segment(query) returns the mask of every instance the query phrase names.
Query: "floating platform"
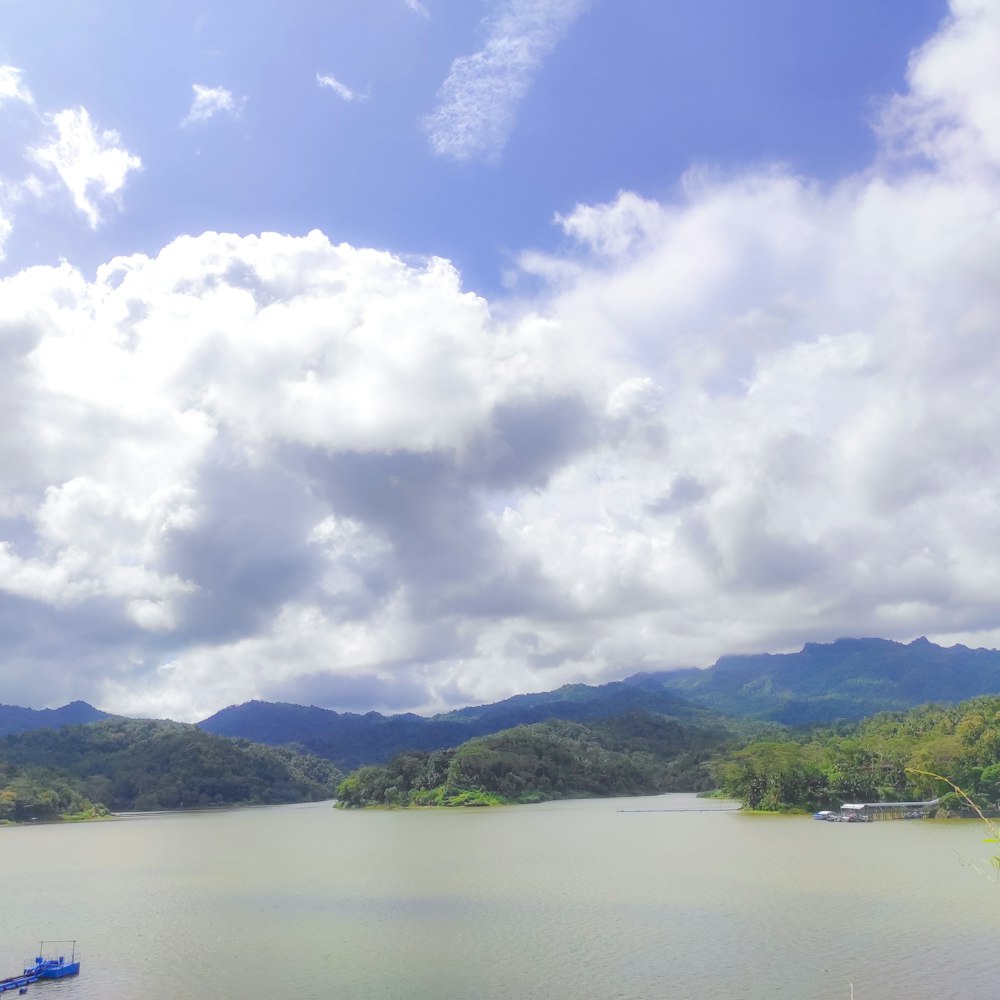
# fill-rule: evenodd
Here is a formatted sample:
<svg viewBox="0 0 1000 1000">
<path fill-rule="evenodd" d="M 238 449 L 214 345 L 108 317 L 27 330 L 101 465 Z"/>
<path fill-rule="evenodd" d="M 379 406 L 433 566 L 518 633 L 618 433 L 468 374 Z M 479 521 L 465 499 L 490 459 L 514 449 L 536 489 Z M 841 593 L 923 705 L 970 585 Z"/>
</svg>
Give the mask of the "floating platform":
<svg viewBox="0 0 1000 1000">
<path fill-rule="evenodd" d="M 18 989 L 19 993 L 26 993 L 29 985 L 42 981 L 70 977 L 80 974 L 80 963 L 75 954 L 76 941 L 56 942 L 46 942 L 42 941 L 38 953 L 31 965 L 26 965 L 21 974 L 0 979 L 0 994 Z M 46 944 L 72 945 L 71 957 L 67 960 L 64 954 L 52 957 L 46 955 Z"/>
<path fill-rule="evenodd" d="M 844 803 L 839 810 L 824 810 L 814 814 L 814 819 L 834 822 L 870 822 L 875 820 L 896 819 L 925 819 L 941 800 L 936 798 L 931 800 L 904 802 L 886 802 Z"/>
</svg>

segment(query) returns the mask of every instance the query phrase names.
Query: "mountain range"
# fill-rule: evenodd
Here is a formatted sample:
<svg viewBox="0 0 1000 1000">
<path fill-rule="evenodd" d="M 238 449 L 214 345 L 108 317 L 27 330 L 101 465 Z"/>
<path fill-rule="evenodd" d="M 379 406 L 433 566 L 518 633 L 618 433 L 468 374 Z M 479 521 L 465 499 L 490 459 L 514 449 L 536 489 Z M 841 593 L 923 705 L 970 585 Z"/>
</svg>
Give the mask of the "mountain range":
<svg viewBox="0 0 1000 1000">
<path fill-rule="evenodd" d="M 83 701 L 74 701 L 59 708 L 38 710 L 16 706 L 0 704 L 0 737 L 13 733 L 45 728 L 59 728 L 63 726 L 92 723 L 113 717 Z"/>
<path fill-rule="evenodd" d="M 718 713 L 773 721 L 792 726 L 863 718 L 880 712 L 904 710 L 927 702 L 955 703 L 983 694 L 1000 693 L 1000 651 L 962 646 L 941 647 L 921 637 L 907 644 L 878 638 L 843 638 L 827 644 L 807 643 L 800 652 L 781 654 L 730 655 L 720 658 L 713 667 L 636 675 L 630 681 L 657 682 L 674 694 Z"/>
<path fill-rule="evenodd" d="M 326 758 L 345 770 L 371 763 L 384 763 L 402 750 L 432 750 L 458 746 L 471 738 L 550 719 L 581 722 L 645 713 L 677 719 L 693 725 L 716 726 L 722 716 L 759 724 L 807 725 L 838 720 L 856 720 L 882 711 L 903 710 L 927 702 L 955 703 L 977 695 L 1000 693 L 1000 650 L 937 646 L 923 637 L 907 644 L 876 638 L 844 638 L 828 644 L 808 643 L 797 653 L 722 656 L 711 668 L 633 674 L 624 680 L 601 685 L 570 684 L 549 692 L 520 695 L 492 704 L 463 708 L 435 716 L 340 713 L 318 707 L 256 701 L 228 707 L 197 724 L 207 732 L 275 745 L 285 745 Z M 0 705 L 0 734 L 104 719 L 110 716 L 81 701 L 56 709 L 36 710 Z"/>
</svg>

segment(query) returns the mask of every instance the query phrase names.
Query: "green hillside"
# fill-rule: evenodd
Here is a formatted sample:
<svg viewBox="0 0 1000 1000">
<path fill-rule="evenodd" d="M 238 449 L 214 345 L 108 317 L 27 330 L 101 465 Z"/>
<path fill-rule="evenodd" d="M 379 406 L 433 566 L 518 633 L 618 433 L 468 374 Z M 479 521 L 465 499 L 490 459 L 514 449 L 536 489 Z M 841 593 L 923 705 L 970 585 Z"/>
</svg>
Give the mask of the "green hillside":
<svg viewBox="0 0 1000 1000">
<path fill-rule="evenodd" d="M 943 776 L 969 793 L 985 811 L 1000 810 L 1000 696 L 986 696 L 951 706 L 926 705 L 903 713 L 883 713 L 853 725 L 843 725 L 755 740 L 723 757 L 714 768 L 721 788 L 751 808 L 765 810 L 837 808 L 846 801 L 912 801 L 942 797 L 942 809 L 959 809 L 962 805 L 951 786 L 922 772 Z"/>
<path fill-rule="evenodd" d="M 428 752 L 414 751 L 397 755 L 387 766 L 365 766 L 347 777 L 336 792 L 341 805 L 351 807 L 425 805 L 481 805 L 577 797 L 631 795 L 711 788 L 713 780 L 708 770 L 708 760 L 735 740 L 731 731 L 693 726 L 660 716 L 637 713 L 622 717 L 585 724 L 555 720 L 518 727 L 473 739 L 456 748 Z"/>
<path fill-rule="evenodd" d="M 242 804 L 271 804 L 331 798 L 341 774 L 327 761 L 286 750 L 210 735 L 193 726 L 164 721 L 115 719 L 92 724 L 18 733 L 0 739 L 0 820 L 54 819 L 69 814 L 94 814 L 107 809 L 114 811 L 169 809 Z"/>
</svg>

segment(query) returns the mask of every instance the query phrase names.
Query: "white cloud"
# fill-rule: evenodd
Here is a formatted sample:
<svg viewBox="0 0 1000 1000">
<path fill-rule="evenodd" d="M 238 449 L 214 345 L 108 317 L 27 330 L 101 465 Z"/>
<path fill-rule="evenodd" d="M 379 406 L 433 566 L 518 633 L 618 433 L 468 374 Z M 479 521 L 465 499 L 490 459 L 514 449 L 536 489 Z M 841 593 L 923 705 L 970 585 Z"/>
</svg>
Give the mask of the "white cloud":
<svg viewBox="0 0 1000 1000">
<path fill-rule="evenodd" d="M 352 90 L 331 75 L 317 73 L 316 78 L 316 82 L 320 87 L 332 90 L 346 102 L 360 101 L 367 100 L 366 95 L 360 94 Z"/>
<path fill-rule="evenodd" d="M 972 170 L 1000 164 L 1000 59 L 1000 6 L 993 0 L 952 0 L 950 17 L 940 31 L 912 56 L 908 73 L 909 91 L 886 103 L 879 124 L 882 135 L 900 151 L 925 156 L 950 169 Z"/>
<path fill-rule="evenodd" d="M 96 202 L 112 198 L 122 190 L 130 172 L 141 169 L 141 160 L 122 146 L 119 134 L 112 130 L 98 130 L 85 108 L 62 110 L 48 118 L 54 135 L 50 144 L 31 149 L 31 156 L 36 162 L 57 174 L 72 196 L 75 206 L 87 219 L 93 229 L 102 219 Z"/>
<path fill-rule="evenodd" d="M 419 0 L 403 0 L 407 7 L 415 13 L 424 18 L 429 18 L 430 16 L 429 12 L 425 5 Z"/>
<path fill-rule="evenodd" d="M 105 634 L 135 644 L 142 633 L 175 637 L 170 684 L 186 684 L 201 663 L 244 664 L 226 683 L 234 691 L 276 682 L 270 659 L 321 635 L 337 637 L 320 659 L 345 675 L 362 668 L 391 675 L 385 659 L 420 655 L 441 630 L 415 616 L 410 603 L 422 584 L 399 573 L 400 544 L 425 533 L 388 520 L 379 528 L 358 493 L 324 500 L 325 491 L 388 489 L 404 501 L 400 516 L 437 519 L 435 494 L 457 470 L 504 446 L 494 425 L 497 409 L 582 391 L 593 360 L 579 350 L 580 371 L 562 362 L 571 338 L 535 319 L 507 328 L 492 320 L 482 299 L 461 291 L 454 268 L 438 259 L 413 267 L 385 253 L 331 245 L 319 232 L 306 237 L 205 235 L 177 240 L 153 259 L 139 256 L 112 261 L 90 282 L 68 266 L 21 271 L 0 286 L 3 425 L 19 432 L 0 436 L 0 497 L 8 497 L 2 590 L 43 607 L 82 609 L 108 619 Z M 460 544 L 481 519 L 459 502 L 455 520 L 432 528 Z M 375 463 L 347 473 L 328 466 L 337 459 Z M 424 477 L 425 510 L 404 480 Z M 270 622 L 311 623 L 306 633 L 275 625 Z M 276 565 L 301 566 L 287 581 Z"/>
<path fill-rule="evenodd" d="M 22 72 L 19 68 L 3 64 L 0 68 L 0 104 L 7 100 L 16 100 L 29 104 L 33 104 L 33 99 L 29 89 L 21 82 Z"/>
<path fill-rule="evenodd" d="M 0 200 L 0 261 L 4 256 L 4 248 L 13 228 L 11 221 L 4 212 L 2 200 Z M 0 199 L 4 193 L 2 184 L 0 184 Z"/>
<path fill-rule="evenodd" d="M 15 101 L 33 107 L 33 97 L 22 80 L 22 72 L 19 68 L 7 65 L 0 65 L 0 105 L 10 101 Z M 13 228 L 10 213 L 10 206 L 16 203 L 21 197 L 23 185 L 13 183 L 0 176 L 0 261 L 4 256 L 4 248 Z"/>
<path fill-rule="evenodd" d="M 573 21 L 586 8 L 587 0 L 505 0 L 496 15 L 488 21 L 488 38 L 483 48 L 475 53 L 457 58 L 439 92 L 437 106 L 424 122 L 433 152 L 460 160 L 495 157 L 503 147 L 514 125 L 517 108 L 526 95 L 545 58 L 553 49 Z"/>
<path fill-rule="evenodd" d="M 910 67 L 915 89 L 894 105 L 894 143 L 930 143 L 920 161 L 889 159 L 828 189 L 776 168 L 719 177 L 693 172 L 669 203 L 624 193 L 605 205 L 581 205 L 559 217 L 573 251 L 525 259 L 549 284 L 541 296 L 491 305 L 465 291 L 447 261 L 405 262 L 386 253 L 332 244 L 322 234 L 182 237 L 159 252 L 111 261 L 91 281 L 67 266 L 25 270 L 0 284 L 0 607 L 8 611 L 8 689 L 50 698 L 54 672 L 73 650 L 75 693 L 110 709 L 197 717 L 250 696 L 293 699 L 306 691 L 379 693 L 369 707 L 424 709 L 480 701 L 575 680 L 603 681 L 638 669 L 708 663 L 724 652 L 779 649 L 847 634 L 989 636 L 1000 630 L 1000 366 L 997 351 L 1000 182 L 982 112 L 997 96 L 962 89 L 963 43 L 978 51 L 979 7 L 965 0 L 938 45 L 927 46 Z M 947 129 L 928 130 L 929 113 L 950 99 Z"/>
<path fill-rule="evenodd" d="M 205 123 L 220 113 L 237 114 L 243 102 L 235 99 L 231 91 L 222 87 L 209 87 L 198 84 L 192 84 L 194 95 L 189 112 L 181 124 L 184 125 Z"/>
</svg>

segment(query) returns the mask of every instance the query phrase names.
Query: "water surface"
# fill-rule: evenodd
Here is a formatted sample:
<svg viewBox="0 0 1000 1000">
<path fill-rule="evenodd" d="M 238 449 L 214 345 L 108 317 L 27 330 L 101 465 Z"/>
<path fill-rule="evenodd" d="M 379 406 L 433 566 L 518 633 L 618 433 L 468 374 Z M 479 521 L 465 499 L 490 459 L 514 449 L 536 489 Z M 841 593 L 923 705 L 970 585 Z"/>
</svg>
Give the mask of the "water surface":
<svg viewBox="0 0 1000 1000">
<path fill-rule="evenodd" d="M 706 806 L 691 795 L 575 801 L 498 809 L 342 812 L 323 804 L 195 813 L 147 814 L 103 823 L 1 829 L 0 975 L 16 971 L 40 938 L 78 938 L 84 971 L 77 980 L 30 987 L 35 1000 L 123 1000 L 170 997 L 228 1000 L 269 997 L 369 1000 L 650 1000 L 663 997 L 836 998 L 863 1000 L 1000 996 L 1000 885 L 969 866 L 990 854 L 980 824 L 957 822 L 818 823 L 803 817 L 755 817 L 732 812 L 620 812 Z"/>
</svg>

